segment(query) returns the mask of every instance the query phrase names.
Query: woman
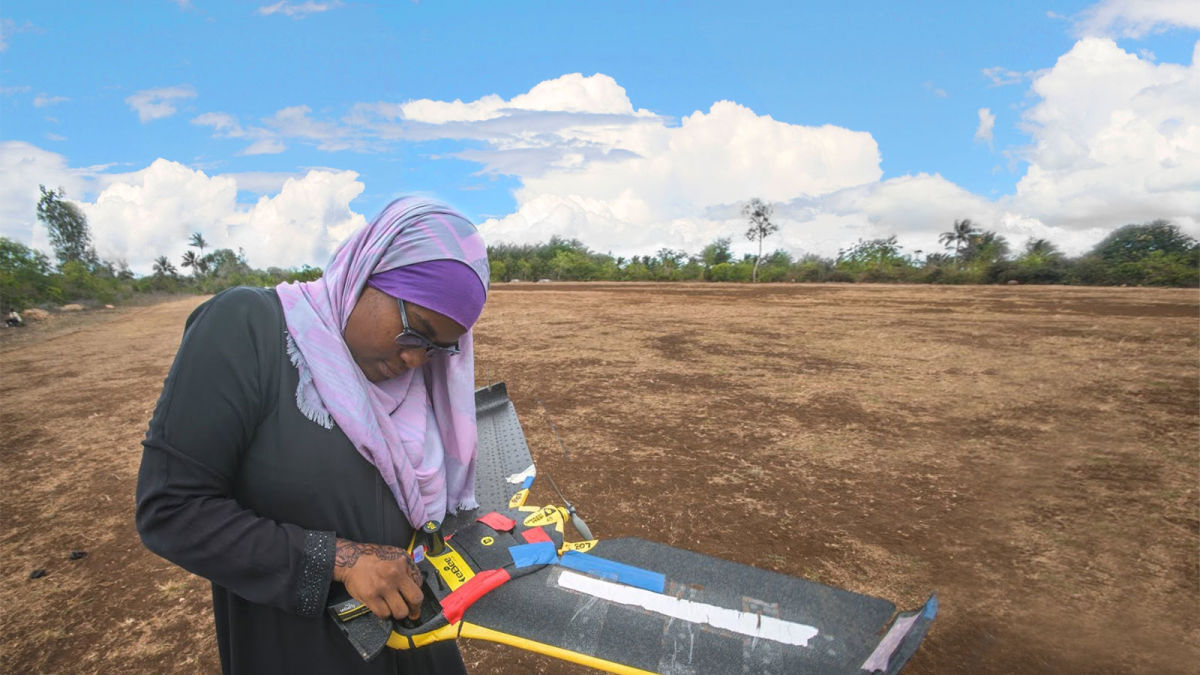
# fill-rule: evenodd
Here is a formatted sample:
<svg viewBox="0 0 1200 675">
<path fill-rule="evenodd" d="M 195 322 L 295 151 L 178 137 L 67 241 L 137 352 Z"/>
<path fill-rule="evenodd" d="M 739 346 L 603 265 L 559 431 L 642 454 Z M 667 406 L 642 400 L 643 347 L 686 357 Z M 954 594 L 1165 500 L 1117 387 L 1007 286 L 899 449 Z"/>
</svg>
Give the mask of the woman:
<svg viewBox="0 0 1200 675">
<path fill-rule="evenodd" d="M 222 667 L 225 673 L 465 673 L 456 645 L 449 642 L 410 652 L 389 650 L 373 662 L 365 664 L 323 611 L 329 602 L 353 595 L 379 616 L 417 617 L 421 599 L 420 576 L 404 551 L 415 526 L 476 505 L 473 492 L 476 441 L 471 327 L 482 310 L 489 278 L 485 247 L 473 224 L 448 206 L 413 197 L 392 202 L 374 221 L 343 242 L 320 280 L 268 289 L 234 288 L 219 294 L 193 311 L 149 426 L 137 489 L 137 526 L 147 548 L 212 582 L 214 614 Z"/>
</svg>

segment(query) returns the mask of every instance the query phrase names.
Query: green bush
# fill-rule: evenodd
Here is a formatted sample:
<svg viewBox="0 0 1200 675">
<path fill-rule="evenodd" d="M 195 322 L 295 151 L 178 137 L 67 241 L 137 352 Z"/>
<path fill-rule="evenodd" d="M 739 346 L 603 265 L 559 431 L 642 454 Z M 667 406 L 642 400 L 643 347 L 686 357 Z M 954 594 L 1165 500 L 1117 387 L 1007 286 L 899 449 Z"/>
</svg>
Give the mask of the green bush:
<svg viewBox="0 0 1200 675">
<path fill-rule="evenodd" d="M 749 282 L 753 274 L 753 262 L 742 261 L 734 263 L 729 262 L 716 264 L 710 270 L 710 277 L 712 281 L 721 282 Z"/>
</svg>

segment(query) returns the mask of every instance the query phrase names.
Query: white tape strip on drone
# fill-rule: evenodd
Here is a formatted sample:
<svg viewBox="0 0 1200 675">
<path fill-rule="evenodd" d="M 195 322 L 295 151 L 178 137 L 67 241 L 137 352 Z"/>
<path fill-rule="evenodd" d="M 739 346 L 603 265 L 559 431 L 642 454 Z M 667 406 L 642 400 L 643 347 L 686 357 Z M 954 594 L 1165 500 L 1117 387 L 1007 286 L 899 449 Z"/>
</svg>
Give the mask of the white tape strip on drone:
<svg viewBox="0 0 1200 675">
<path fill-rule="evenodd" d="M 818 630 L 810 626 L 752 613 L 730 609 L 670 596 L 583 575 L 568 571 L 562 571 L 557 582 L 562 587 L 613 602 L 640 607 L 651 612 L 698 624 L 704 624 L 750 637 L 767 639 L 786 644 L 808 647 L 809 640 L 818 634 Z"/>
<path fill-rule="evenodd" d="M 535 467 L 532 463 L 527 469 L 519 473 L 512 474 L 507 477 L 506 481 L 512 484 L 519 484 L 529 477 L 536 476 L 536 471 Z"/>
</svg>

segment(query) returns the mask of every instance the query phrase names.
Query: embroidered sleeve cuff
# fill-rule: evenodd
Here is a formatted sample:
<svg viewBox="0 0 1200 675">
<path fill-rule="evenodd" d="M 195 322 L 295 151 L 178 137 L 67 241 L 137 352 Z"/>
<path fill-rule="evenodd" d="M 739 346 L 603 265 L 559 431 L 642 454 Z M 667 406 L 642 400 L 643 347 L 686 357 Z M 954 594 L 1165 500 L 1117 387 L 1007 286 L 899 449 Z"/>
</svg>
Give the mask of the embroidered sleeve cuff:
<svg viewBox="0 0 1200 675">
<path fill-rule="evenodd" d="M 308 531 L 305 533 L 304 552 L 297 592 L 297 611 L 301 616 L 318 617 L 324 608 L 332 579 L 336 540 L 334 532 Z"/>
</svg>

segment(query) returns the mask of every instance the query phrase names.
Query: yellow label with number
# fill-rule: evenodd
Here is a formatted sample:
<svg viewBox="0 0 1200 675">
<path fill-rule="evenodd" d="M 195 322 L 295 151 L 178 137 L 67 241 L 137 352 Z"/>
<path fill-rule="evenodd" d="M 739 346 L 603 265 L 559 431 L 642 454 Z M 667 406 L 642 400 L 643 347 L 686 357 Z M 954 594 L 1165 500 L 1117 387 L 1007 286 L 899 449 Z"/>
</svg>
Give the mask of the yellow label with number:
<svg viewBox="0 0 1200 675">
<path fill-rule="evenodd" d="M 523 525 L 530 527 L 537 527 L 550 524 L 556 524 L 557 528 L 561 530 L 564 514 L 564 510 L 554 506 L 545 506 L 536 512 L 525 518 Z"/>
<path fill-rule="evenodd" d="M 573 542 L 564 542 L 562 546 L 559 550 L 559 554 L 565 553 L 567 551 L 586 552 L 591 549 L 596 545 L 598 540 L 585 540 L 587 541 Z"/>
<path fill-rule="evenodd" d="M 515 509 L 524 505 L 526 499 L 529 493 L 529 489 L 522 489 L 513 494 L 513 495 L 510 499 L 508 507 L 511 509 Z"/>
<path fill-rule="evenodd" d="M 428 561 L 435 566 L 442 578 L 453 591 L 465 583 L 475 575 L 464 559 L 447 543 L 446 552 L 438 556 L 427 556 Z"/>
</svg>

